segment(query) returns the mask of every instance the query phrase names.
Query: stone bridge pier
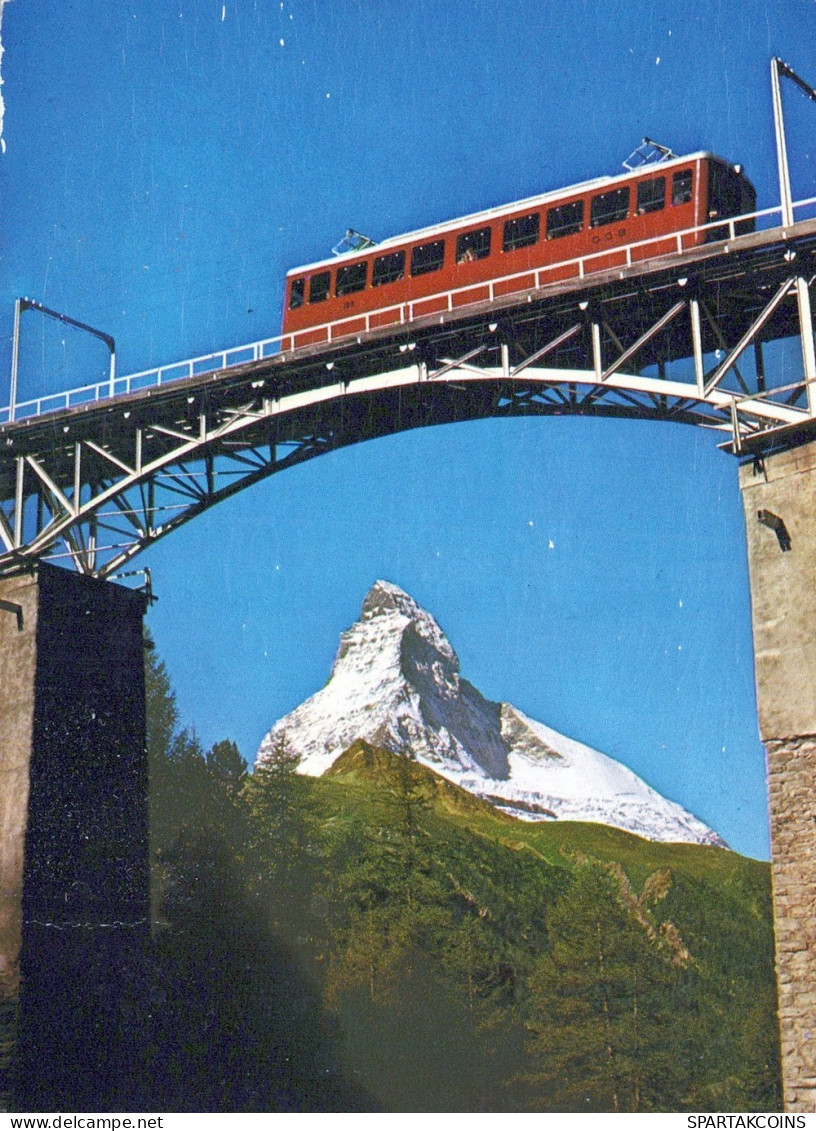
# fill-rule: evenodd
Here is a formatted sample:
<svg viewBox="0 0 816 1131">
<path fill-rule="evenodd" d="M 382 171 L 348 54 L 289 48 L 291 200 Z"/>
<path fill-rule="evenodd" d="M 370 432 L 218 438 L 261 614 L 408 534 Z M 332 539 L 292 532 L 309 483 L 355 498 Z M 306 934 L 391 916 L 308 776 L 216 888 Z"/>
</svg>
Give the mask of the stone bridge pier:
<svg viewBox="0 0 816 1131">
<path fill-rule="evenodd" d="M 147 808 L 148 784 L 145 744 L 145 695 L 142 628 L 145 600 L 141 594 L 67 570 L 41 564 L 0 580 L 0 1109 L 29 1111 L 138 1110 L 126 1084 L 134 1075 L 129 1037 L 139 1002 L 139 975 L 149 931 Z"/>
<path fill-rule="evenodd" d="M 767 751 L 779 1008 L 786 1110 L 798 1112 L 816 1112 L 816 441 L 741 466 L 740 479 L 746 522 L 760 735 Z"/>
</svg>

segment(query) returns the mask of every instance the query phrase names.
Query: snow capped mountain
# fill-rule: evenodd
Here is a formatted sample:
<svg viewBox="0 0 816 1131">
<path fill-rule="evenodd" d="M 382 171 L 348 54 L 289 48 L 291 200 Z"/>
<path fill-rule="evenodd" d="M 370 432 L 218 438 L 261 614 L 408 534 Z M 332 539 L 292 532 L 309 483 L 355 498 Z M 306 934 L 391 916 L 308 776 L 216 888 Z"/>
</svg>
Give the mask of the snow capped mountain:
<svg viewBox="0 0 816 1131">
<path fill-rule="evenodd" d="M 342 634 L 329 681 L 322 689 L 276 723 L 259 748 L 257 761 L 261 764 L 282 736 L 289 750 L 300 756 L 299 772 L 320 776 L 357 738 L 409 756 L 514 816 L 535 820 L 558 818 L 595 821 L 615 826 L 653 840 L 690 842 L 725 846 L 721 838 L 681 806 L 664 798 L 618 761 L 528 718 L 510 704 L 491 702 L 459 675 L 459 659 L 436 621 L 405 592 L 387 581 L 376 581 L 364 599 L 360 620 Z"/>
</svg>

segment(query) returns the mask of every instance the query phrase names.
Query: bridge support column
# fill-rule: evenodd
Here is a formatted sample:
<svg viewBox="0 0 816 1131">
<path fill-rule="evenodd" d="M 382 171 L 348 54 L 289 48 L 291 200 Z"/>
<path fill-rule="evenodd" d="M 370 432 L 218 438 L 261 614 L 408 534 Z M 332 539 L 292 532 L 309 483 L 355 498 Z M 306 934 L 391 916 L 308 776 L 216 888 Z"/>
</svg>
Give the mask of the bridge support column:
<svg viewBox="0 0 816 1131">
<path fill-rule="evenodd" d="M 767 750 L 779 1009 L 786 1109 L 798 1112 L 816 1112 L 816 443 L 811 443 L 741 467 L 740 477 L 746 521 L 760 734 Z"/>
<path fill-rule="evenodd" d="M 7 1102 L 22 1110 L 112 1110 L 128 1099 L 119 1082 L 133 1077 L 126 1071 L 128 1002 L 133 1006 L 134 971 L 141 969 L 149 925 L 145 703 L 142 642 L 143 595 L 42 564 L 32 571 L 0 579 L 0 1018 L 19 1007 L 16 1082 L 6 1086 Z"/>
</svg>

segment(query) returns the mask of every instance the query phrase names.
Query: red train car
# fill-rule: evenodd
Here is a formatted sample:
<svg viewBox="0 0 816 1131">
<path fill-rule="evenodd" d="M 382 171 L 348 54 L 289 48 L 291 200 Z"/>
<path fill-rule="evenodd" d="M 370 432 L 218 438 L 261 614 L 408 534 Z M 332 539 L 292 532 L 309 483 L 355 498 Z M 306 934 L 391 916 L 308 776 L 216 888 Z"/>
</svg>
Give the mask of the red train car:
<svg viewBox="0 0 816 1131">
<path fill-rule="evenodd" d="M 505 295 L 687 249 L 708 241 L 728 238 L 728 226 L 715 223 L 755 210 L 755 190 L 740 168 L 709 153 L 703 152 L 646 165 L 619 176 L 600 178 L 392 238 L 378 244 L 292 270 L 287 274 L 283 323 L 283 350 L 329 341 Z M 752 218 L 735 224 L 737 234 L 754 229 Z"/>
</svg>

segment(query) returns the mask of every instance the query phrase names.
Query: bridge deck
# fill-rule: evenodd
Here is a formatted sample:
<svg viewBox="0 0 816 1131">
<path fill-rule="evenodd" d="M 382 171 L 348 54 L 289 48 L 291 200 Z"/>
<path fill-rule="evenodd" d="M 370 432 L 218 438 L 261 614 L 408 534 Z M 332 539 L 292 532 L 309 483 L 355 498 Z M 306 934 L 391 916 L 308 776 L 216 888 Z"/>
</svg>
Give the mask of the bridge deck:
<svg viewBox="0 0 816 1131">
<path fill-rule="evenodd" d="M 776 443 L 796 443 L 813 428 L 814 413 L 805 376 L 783 387 L 765 377 L 762 344 L 798 335 L 804 300 L 809 310 L 808 287 L 816 272 L 816 219 L 551 284 L 322 344 L 278 352 L 102 399 L 107 385 L 91 387 L 99 398 L 0 425 L 0 573 L 43 557 L 68 559 L 83 572 L 108 575 L 147 545 L 232 493 L 295 463 L 351 443 L 413 427 L 487 416 L 587 414 L 673 420 L 718 429 L 736 452 L 752 452 Z"/>
<path fill-rule="evenodd" d="M 353 357 L 359 359 L 386 343 L 406 341 L 420 335 L 447 336 L 456 328 L 532 306 L 537 314 L 544 303 L 555 313 L 569 305 L 594 298 L 604 304 L 636 303 L 643 293 L 652 294 L 677 285 L 677 280 L 692 273 L 696 284 L 733 287 L 745 273 L 771 273 L 781 256 L 795 249 L 800 256 L 812 256 L 816 247 L 816 218 L 785 227 L 776 227 L 603 271 L 546 284 L 485 301 L 450 307 L 448 311 L 417 317 L 400 324 L 371 329 L 332 341 L 289 349 L 280 348 L 288 339 L 280 336 L 206 356 L 115 379 L 116 394 L 110 397 L 110 381 L 47 396 L 17 406 L 17 419 L 0 421 L 0 436 L 34 428 L 46 414 L 48 429 L 65 417 L 110 411 L 112 401 L 117 406 L 204 389 L 216 383 L 254 379 L 260 375 L 279 377 L 282 381 L 311 362 Z M 184 376 L 162 378 L 162 374 L 206 364 L 212 358 L 224 358 L 264 349 L 276 351 Z M 134 387 L 138 381 L 156 377 L 155 383 Z M 71 405 L 70 398 L 81 394 L 88 398 Z M 8 416 L 9 408 L 0 411 Z"/>
</svg>

